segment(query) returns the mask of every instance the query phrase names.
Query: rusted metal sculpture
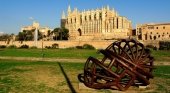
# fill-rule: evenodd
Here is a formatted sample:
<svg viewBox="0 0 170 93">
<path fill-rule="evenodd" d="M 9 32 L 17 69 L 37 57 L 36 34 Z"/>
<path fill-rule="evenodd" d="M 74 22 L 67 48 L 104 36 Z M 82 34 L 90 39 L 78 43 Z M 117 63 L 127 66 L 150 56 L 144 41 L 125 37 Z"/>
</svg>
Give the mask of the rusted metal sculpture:
<svg viewBox="0 0 170 93">
<path fill-rule="evenodd" d="M 84 73 L 78 75 L 79 80 L 84 83 L 87 87 L 98 89 L 108 88 L 113 89 L 123 90 L 127 90 L 130 86 L 135 85 L 146 85 L 150 84 L 149 79 L 154 77 L 153 76 L 152 72 L 154 67 L 153 64 L 154 58 L 150 55 L 150 51 L 149 50 L 145 48 L 143 44 L 135 40 L 131 39 L 124 39 L 117 41 L 108 46 L 105 50 L 98 51 L 104 55 L 104 57 L 100 62 L 98 59 L 91 57 L 88 58 L 85 64 L 84 69 Z"/>
</svg>

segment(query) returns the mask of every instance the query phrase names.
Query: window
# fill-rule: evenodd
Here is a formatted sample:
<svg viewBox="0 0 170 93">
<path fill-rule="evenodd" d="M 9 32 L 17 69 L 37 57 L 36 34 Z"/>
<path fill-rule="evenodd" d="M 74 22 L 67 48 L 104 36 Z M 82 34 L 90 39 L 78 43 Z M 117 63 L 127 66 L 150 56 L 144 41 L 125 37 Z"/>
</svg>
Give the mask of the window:
<svg viewBox="0 0 170 93">
<path fill-rule="evenodd" d="M 75 24 L 76 22 L 76 17 L 75 19 Z"/>
<path fill-rule="evenodd" d="M 154 26 L 148 26 L 148 29 L 154 29 Z"/>
<path fill-rule="evenodd" d="M 158 29 L 158 27 L 155 28 Z"/>
<path fill-rule="evenodd" d="M 89 15 L 89 20 L 91 20 L 91 15 Z"/>
<path fill-rule="evenodd" d="M 165 29 L 165 26 L 162 28 Z"/>
<path fill-rule="evenodd" d="M 160 35 L 157 36 L 160 38 Z"/>
<path fill-rule="evenodd" d="M 94 14 L 94 18 L 96 21 L 96 14 Z"/>
<path fill-rule="evenodd" d="M 107 11 L 105 14 L 105 17 L 107 17 Z"/>
<path fill-rule="evenodd" d="M 152 34 L 152 32 L 149 33 Z"/>
<path fill-rule="evenodd" d="M 86 17 L 85 15 L 85 22 L 87 18 Z"/>
<path fill-rule="evenodd" d="M 72 22 L 72 17 L 71 19 L 71 24 Z"/>
<path fill-rule="evenodd" d="M 141 34 L 142 30 L 141 28 L 137 28 L 139 29 L 139 34 Z"/>
<path fill-rule="evenodd" d="M 80 24 L 82 24 L 82 15 L 80 15 Z"/>
<path fill-rule="evenodd" d="M 100 19 L 102 19 L 102 13 L 100 13 L 99 16 Z"/>
<path fill-rule="evenodd" d="M 152 36 L 150 34 L 150 40 L 152 40 Z"/>
</svg>

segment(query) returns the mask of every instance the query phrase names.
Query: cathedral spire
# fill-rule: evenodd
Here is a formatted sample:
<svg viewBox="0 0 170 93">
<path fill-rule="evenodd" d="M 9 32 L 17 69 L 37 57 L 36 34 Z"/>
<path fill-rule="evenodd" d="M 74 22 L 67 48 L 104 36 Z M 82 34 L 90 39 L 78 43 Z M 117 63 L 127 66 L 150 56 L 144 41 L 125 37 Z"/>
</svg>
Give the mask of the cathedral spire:
<svg viewBox="0 0 170 93">
<path fill-rule="evenodd" d="M 113 8 L 112 7 L 112 12 L 115 13 L 115 9 Z"/>
<path fill-rule="evenodd" d="M 109 9 L 109 5 L 108 4 L 106 8 L 107 8 L 108 11 Z"/>
<path fill-rule="evenodd" d="M 68 9 L 68 14 L 71 13 L 71 9 L 69 4 Z"/>
<path fill-rule="evenodd" d="M 115 16 L 119 16 L 118 12 L 116 10 L 115 12 Z"/>
<path fill-rule="evenodd" d="M 65 19 L 65 12 L 63 11 L 62 15 L 62 19 Z"/>
</svg>

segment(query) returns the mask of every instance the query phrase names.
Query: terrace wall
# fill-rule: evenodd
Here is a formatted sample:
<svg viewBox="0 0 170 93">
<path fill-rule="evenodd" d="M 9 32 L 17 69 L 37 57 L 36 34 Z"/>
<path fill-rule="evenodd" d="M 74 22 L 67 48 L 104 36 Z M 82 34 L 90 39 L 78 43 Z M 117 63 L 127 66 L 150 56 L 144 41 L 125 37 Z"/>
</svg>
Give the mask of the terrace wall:
<svg viewBox="0 0 170 93">
<path fill-rule="evenodd" d="M 112 41 L 110 40 L 106 41 L 45 41 L 41 42 L 43 41 L 39 41 L 37 42 L 37 46 L 38 48 L 42 48 L 42 46 L 43 44 L 43 47 L 48 46 L 52 46 L 52 44 L 57 43 L 59 46 L 59 48 L 66 48 L 78 46 L 83 46 L 81 45 L 88 44 L 92 45 L 97 49 L 104 49 L 109 45 L 115 41 L 113 39 Z M 8 43 L 4 41 L 0 41 L 0 45 L 5 45 L 7 46 L 12 45 L 16 45 L 17 47 L 21 47 L 20 46 L 25 44 L 31 46 L 29 47 L 34 46 L 35 46 L 35 42 L 33 41 L 25 41 L 22 43 L 19 41 L 9 42 L 9 44 L 6 44 Z M 159 41 L 153 41 L 149 40 L 151 41 L 139 41 L 145 45 L 152 45 L 158 47 L 159 47 Z"/>
</svg>

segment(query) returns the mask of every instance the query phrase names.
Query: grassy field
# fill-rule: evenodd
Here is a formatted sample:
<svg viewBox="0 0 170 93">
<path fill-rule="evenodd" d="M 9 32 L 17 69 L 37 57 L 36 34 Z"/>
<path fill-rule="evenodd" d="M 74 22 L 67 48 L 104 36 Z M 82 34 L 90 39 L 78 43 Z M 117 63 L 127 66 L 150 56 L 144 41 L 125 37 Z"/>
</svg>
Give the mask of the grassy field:
<svg viewBox="0 0 170 93">
<path fill-rule="evenodd" d="M 79 93 L 118 93 L 118 91 L 106 89 L 107 90 L 102 90 L 84 89 L 79 87 L 79 82 L 77 78 L 77 75 L 83 72 L 83 68 L 84 64 L 82 63 L 70 63 L 50 62 L 46 62 L 40 61 L 36 62 L 36 61 L 32 62 L 28 61 L 24 61 L 4 60 L 0 60 L 0 93 L 70 93 L 74 92 Z M 154 72 L 155 78 L 151 80 L 151 84 L 150 85 L 147 89 L 143 90 L 139 89 L 136 87 L 131 87 L 125 92 L 130 93 L 144 93 L 142 92 L 151 93 L 168 93 L 170 90 L 170 66 L 157 66 L 157 68 Z"/>
<path fill-rule="evenodd" d="M 101 58 L 102 57 L 100 53 L 99 55 L 97 52 L 97 50 L 93 50 L 79 49 L 45 49 L 44 48 L 43 53 L 41 49 L 0 49 L 0 56 L 4 56 L 19 57 L 42 57 L 42 54 L 44 54 L 44 57 L 47 58 L 79 58 L 77 59 L 88 58 L 90 56 Z M 169 62 L 170 60 L 170 51 L 162 51 L 158 50 L 158 51 L 151 50 L 152 54 L 156 60 L 157 61 L 164 61 Z"/>
<path fill-rule="evenodd" d="M 95 57 L 100 55 L 96 53 L 98 51 L 96 50 L 77 49 L 45 49 L 44 48 L 43 53 L 41 49 L 0 49 L 0 56 L 5 56 L 20 57 L 42 57 L 42 54 L 44 54 L 44 57 L 49 58 L 81 58 L 79 59 L 84 58 L 86 58 L 90 56 L 90 55 Z"/>
<path fill-rule="evenodd" d="M 63 93 L 76 93 L 74 92 L 81 93 L 118 93 L 118 91 L 106 89 L 104 90 L 82 89 L 84 88 L 79 87 L 79 82 L 77 78 L 77 75 L 83 72 L 83 69 L 84 63 L 80 62 L 75 63 L 71 62 L 72 63 L 66 62 L 56 62 L 34 61 L 22 61 L 8 60 L 4 60 L 0 59 L 0 93 Z M 97 50 L 72 49 L 44 49 L 42 53 L 42 49 L 0 49 L 0 55 L 1 57 L 5 56 L 12 57 L 34 57 L 41 58 L 43 53 L 44 55 L 45 58 L 66 58 L 73 59 L 71 58 L 81 59 L 85 59 L 91 56 L 99 58 L 103 57 L 102 56 L 101 54 L 97 54 Z M 131 87 L 125 92 L 130 93 L 144 93 L 142 92 L 151 93 L 168 93 L 170 90 L 170 66 L 158 66 L 155 68 L 157 68 L 154 72 L 155 79 L 150 80 L 151 82 L 150 86 L 146 90 L 142 90 L 136 87 Z M 156 51 L 152 50 L 152 54 L 155 58 L 157 62 L 170 62 L 170 51 Z"/>
</svg>

